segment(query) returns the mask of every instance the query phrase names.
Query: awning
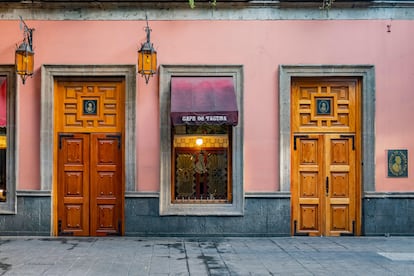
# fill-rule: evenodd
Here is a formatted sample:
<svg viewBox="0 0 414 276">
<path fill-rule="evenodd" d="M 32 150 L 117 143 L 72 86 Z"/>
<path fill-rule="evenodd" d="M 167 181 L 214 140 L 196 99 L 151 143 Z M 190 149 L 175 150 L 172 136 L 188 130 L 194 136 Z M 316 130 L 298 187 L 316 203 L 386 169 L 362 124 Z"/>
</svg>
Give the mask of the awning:
<svg viewBox="0 0 414 276">
<path fill-rule="evenodd" d="M 6 90 L 6 79 L 0 77 L 0 127 L 5 127 L 7 123 L 7 113 Z"/>
<path fill-rule="evenodd" d="M 238 122 L 238 112 L 234 85 L 232 77 L 171 77 L 171 120 L 173 125 L 181 125 L 185 124 L 190 125 L 210 124 L 219 125 L 223 124 L 236 126 Z"/>
</svg>

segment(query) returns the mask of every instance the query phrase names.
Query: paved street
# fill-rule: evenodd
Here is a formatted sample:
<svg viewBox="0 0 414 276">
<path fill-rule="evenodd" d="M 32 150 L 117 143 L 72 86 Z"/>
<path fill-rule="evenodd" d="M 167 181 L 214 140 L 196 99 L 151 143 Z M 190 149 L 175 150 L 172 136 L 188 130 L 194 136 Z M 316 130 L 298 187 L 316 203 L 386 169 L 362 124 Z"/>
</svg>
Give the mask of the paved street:
<svg viewBox="0 0 414 276">
<path fill-rule="evenodd" d="M 414 237 L 345 237 L 333 238 L 313 237 L 231 238 L 178 238 L 168 237 L 164 238 L 144 237 L 77 238 L 45 237 L 0 237 L 0 275 L 114 275 L 118 276 L 127 275 L 377 275 L 414 275 Z"/>
</svg>

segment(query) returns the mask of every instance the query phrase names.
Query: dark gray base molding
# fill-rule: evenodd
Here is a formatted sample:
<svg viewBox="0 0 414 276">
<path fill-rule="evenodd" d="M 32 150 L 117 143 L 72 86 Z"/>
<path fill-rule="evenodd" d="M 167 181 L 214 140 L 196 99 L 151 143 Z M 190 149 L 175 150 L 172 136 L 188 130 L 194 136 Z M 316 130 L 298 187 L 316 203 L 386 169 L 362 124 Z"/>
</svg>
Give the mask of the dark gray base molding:
<svg viewBox="0 0 414 276">
<path fill-rule="evenodd" d="M 136 196 L 126 196 L 125 201 L 125 236 L 132 236 L 237 236 L 290 236 L 290 197 L 264 193 L 262 194 L 246 195 L 244 216 L 159 216 L 159 199 L 156 195 Z M 393 236 L 397 235 L 414 236 L 414 193 L 365 193 L 362 202 L 363 206 L 362 231 L 363 235 L 372 236 Z M 7 236 L 51 236 L 51 200 L 50 193 L 26 193 L 18 192 L 17 201 L 17 214 L 0 214 L 0 235 Z"/>
<path fill-rule="evenodd" d="M 364 228 L 363 231 L 366 236 L 410 236 L 414 235 L 414 193 L 366 193 L 363 202 L 363 224 Z"/>
<path fill-rule="evenodd" d="M 11 214 L 3 215 L 0 214 L 0 235 L 7 236 L 51 236 L 51 200 L 50 196 L 36 195 L 38 196 L 21 196 L 17 195 L 17 213 L 12 215 Z"/>
<path fill-rule="evenodd" d="M 145 196 L 133 196 L 125 198 L 125 236 L 247 236 L 290 236 L 290 197 L 277 198 L 272 197 L 252 198 L 245 198 L 245 216 L 159 216 L 159 197 Z M 17 215 L 0 215 L 0 235 L 22 236 L 20 235 L 47 236 L 51 235 L 51 197 L 47 195 L 19 194 L 17 200 Z"/>
<path fill-rule="evenodd" d="M 127 198 L 125 208 L 126 230 L 124 234 L 134 236 L 241 236 L 286 236 L 290 235 L 290 198 L 245 198 L 245 216 L 159 216 L 159 203 L 158 198 Z"/>
</svg>

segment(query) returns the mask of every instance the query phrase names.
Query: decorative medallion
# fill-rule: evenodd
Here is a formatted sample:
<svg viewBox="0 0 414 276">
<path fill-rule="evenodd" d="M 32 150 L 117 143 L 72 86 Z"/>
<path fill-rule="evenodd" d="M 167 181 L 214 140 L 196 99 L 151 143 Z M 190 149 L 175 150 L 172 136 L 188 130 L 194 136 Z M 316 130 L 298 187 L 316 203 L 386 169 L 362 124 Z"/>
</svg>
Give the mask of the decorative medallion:
<svg viewBox="0 0 414 276">
<path fill-rule="evenodd" d="M 388 176 L 391 177 L 408 177 L 408 150 L 388 150 Z"/>
<path fill-rule="evenodd" d="M 330 98 L 316 98 L 316 115 L 331 115 L 331 105 L 332 99 Z"/>
<path fill-rule="evenodd" d="M 89 100 L 83 100 L 83 114 L 86 115 L 97 115 L 97 100 L 93 100 L 87 99 Z"/>
</svg>

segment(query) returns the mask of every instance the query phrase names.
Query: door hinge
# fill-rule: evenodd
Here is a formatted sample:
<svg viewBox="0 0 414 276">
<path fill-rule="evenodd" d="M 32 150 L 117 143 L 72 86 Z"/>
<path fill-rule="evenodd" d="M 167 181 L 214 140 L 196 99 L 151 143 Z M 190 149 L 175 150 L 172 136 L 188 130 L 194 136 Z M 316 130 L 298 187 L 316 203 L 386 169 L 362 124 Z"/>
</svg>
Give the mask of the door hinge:
<svg viewBox="0 0 414 276">
<path fill-rule="evenodd" d="M 58 223 L 58 235 L 61 236 L 72 236 L 75 234 L 71 231 L 62 231 L 62 222 L 59 218 Z"/>
<path fill-rule="evenodd" d="M 340 236 L 355 236 L 355 220 L 353 220 L 352 223 L 352 232 L 348 233 L 340 233 Z"/>
<path fill-rule="evenodd" d="M 294 234 L 292 235 L 297 236 L 309 236 L 309 233 L 303 232 L 297 232 L 297 220 L 294 220 Z"/>
<path fill-rule="evenodd" d="M 326 180 L 326 184 L 325 182 L 326 186 L 326 196 L 329 196 L 329 178 L 327 175 Z"/>
<path fill-rule="evenodd" d="M 74 134 L 69 134 L 59 133 L 59 149 L 63 148 L 62 147 L 62 140 L 65 138 L 73 138 L 74 136 Z"/>
<path fill-rule="evenodd" d="M 300 139 L 305 138 L 309 138 L 309 135 L 294 135 L 294 150 L 298 149 L 297 148 L 297 141 L 298 137 Z"/>
<path fill-rule="evenodd" d="M 109 138 L 113 138 L 117 139 L 118 143 L 118 149 L 121 149 L 121 142 L 122 144 L 121 138 L 121 134 L 116 134 L 118 135 L 108 135 L 105 137 Z"/>
<path fill-rule="evenodd" d="M 355 136 L 353 135 L 340 135 L 340 138 L 352 139 L 352 150 L 355 150 Z"/>
<path fill-rule="evenodd" d="M 121 236 L 122 231 L 121 230 L 122 223 L 119 219 L 118 221 L 118 225 L 117 232 L 109 232 L 105 234 L 108 236 Z"/>
</svg>

